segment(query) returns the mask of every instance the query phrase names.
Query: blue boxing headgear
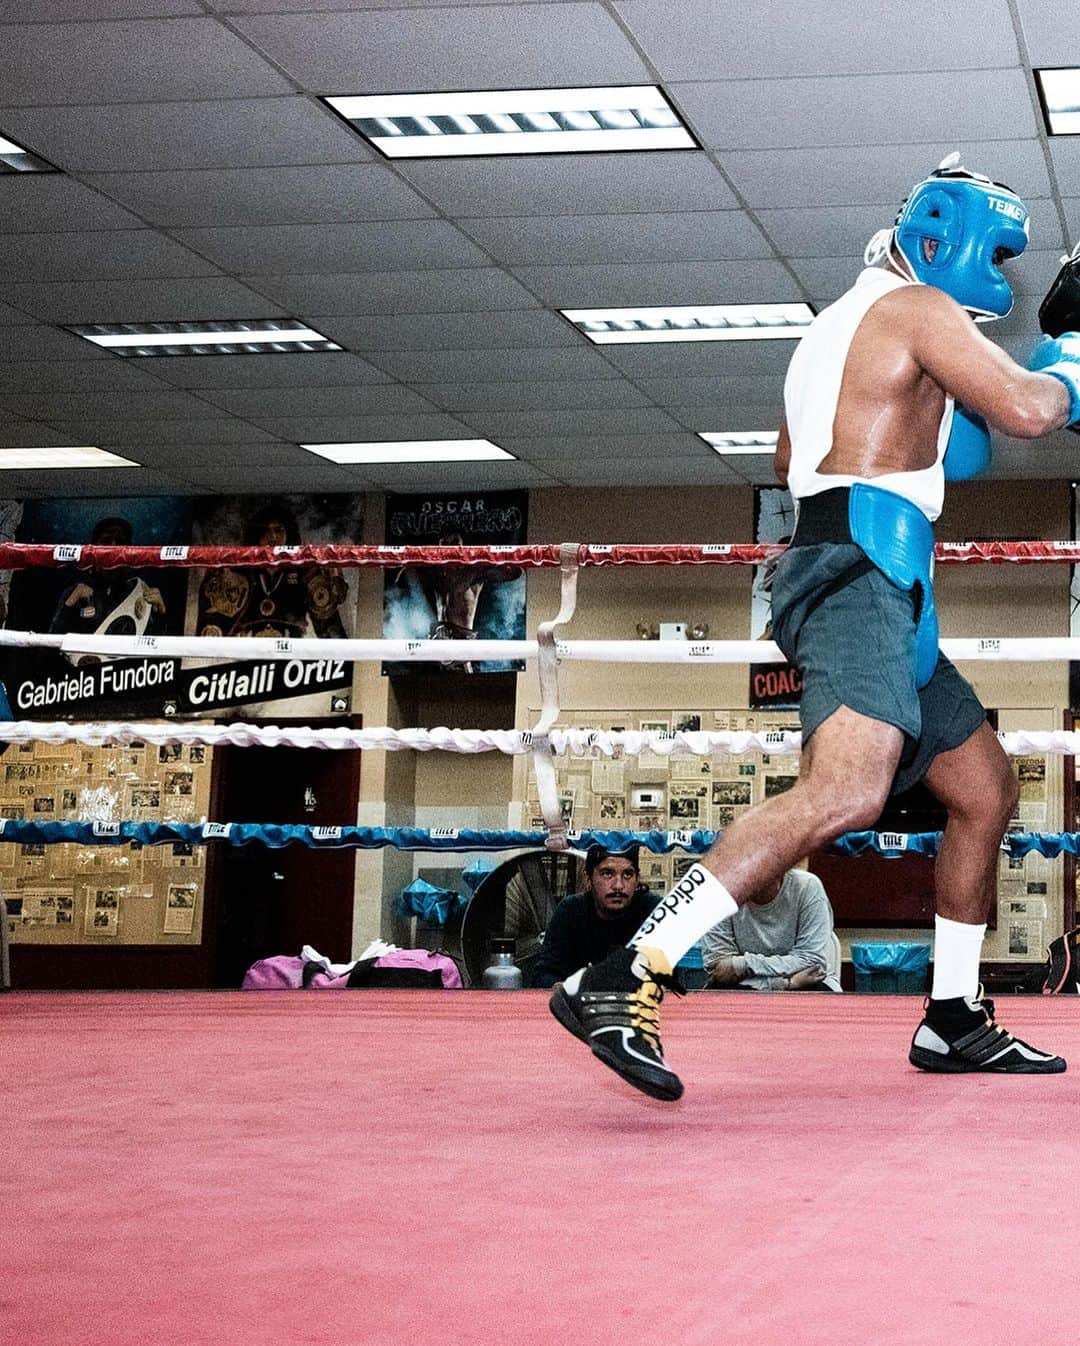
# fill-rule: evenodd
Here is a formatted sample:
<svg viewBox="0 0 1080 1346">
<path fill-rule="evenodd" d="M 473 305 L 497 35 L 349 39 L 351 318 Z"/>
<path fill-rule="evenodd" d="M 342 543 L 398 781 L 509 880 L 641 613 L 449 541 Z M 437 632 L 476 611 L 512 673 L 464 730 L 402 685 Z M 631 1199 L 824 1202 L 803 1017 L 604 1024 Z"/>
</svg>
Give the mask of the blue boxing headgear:
<svg viewBox="0 0 1080 1346">
<path fill-rule="evenodd" d="M 1000 268 L 1001 262 L 1024 252 L 1029 240 L 1028 212 L 1022 201 L 1011 189 L 961 167 L 953 154 L 932 174 L 916 186 L 901 207 L 892 235 L 893 246 L 918 281 L 945 291 L 976 318 L 985 320 L 1007 316 L 1013 305 L 1012 291 Z"/>
</svg>

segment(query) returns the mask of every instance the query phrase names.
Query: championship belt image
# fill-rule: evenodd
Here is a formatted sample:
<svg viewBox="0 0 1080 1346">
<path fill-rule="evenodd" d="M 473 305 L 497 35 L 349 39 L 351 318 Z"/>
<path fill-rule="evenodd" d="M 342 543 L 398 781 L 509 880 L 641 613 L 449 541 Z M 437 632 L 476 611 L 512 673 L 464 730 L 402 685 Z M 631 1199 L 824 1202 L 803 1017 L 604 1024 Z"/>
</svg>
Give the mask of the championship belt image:
<svg viewBox="0 0 1080 1346">
<path fill-rule="evenodd" d="M 142 579 L 137 579 L 127 596 L 111 610 L 95 629 L 93 635 L 108 635 L 141 636 L 145 633 L 151 619 L 153 609 L 147 598 L 149 588 Z M 108 661 L 125 656 L 65 654 L 66 658 L 76 667 L 87 660 L 94 663 Z"/>
</svg>

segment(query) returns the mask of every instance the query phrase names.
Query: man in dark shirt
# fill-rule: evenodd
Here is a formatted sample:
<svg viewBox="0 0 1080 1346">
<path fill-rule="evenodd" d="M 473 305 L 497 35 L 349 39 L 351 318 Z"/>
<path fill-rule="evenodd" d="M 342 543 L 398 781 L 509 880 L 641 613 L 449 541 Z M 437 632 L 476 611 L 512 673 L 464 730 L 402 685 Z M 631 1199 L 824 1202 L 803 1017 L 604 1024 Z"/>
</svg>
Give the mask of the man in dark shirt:
<svg viewBox="0 0 1080 1346">
<path fill-rule="evenodd" d="M 548 924 L 539 958 L 532 970 L 529 980 L 530 987 L 551 987 L 586 964 L 600 962 L 613 948 L 627 944 L 656 904 L 655 895 L 639 882 L 638 846 L 616 852 L 593 846 L 586 853 L 586 882 L 584 891 L 564 898 L 554 912 Z"/>
</svg>

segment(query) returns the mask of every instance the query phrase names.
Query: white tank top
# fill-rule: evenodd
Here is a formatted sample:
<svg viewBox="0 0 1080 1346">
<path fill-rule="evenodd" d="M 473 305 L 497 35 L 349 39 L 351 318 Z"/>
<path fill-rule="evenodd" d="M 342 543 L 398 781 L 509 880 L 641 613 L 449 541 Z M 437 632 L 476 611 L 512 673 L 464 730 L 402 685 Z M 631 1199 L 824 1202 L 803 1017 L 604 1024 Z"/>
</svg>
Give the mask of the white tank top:
<svg viewBox="0 0 1080 1346">
<path fill-rule="evenodd" d="M 932 523 L 941 513 L 944 495 L 944 473 L 942 462 L 952 424 L 954 401 L 947 397 L 938 436 L 936 464 L 923 470 L 883 474 L 871 478 L 845 474 L 820 473 L 817 469 L 832 448 L 833 425 L 847 356 L 858 326 L 870 307 L 883 295 L 912 282 L 880 267 L 863 269 L 854 286 L 814 319 L 802 338 L 788 368 L 784 390 L 785 412 L 792 447 L 787 486 L 796 500 L 862 481 L 901 495 L 916 505 Z"/>
</svg>

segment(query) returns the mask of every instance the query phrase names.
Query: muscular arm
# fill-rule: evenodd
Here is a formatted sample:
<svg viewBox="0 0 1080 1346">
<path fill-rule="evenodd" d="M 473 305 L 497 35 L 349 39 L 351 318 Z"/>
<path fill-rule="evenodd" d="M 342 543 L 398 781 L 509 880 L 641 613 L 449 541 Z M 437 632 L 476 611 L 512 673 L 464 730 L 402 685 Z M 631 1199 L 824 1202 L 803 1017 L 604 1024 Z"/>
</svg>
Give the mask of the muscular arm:
<svg viewBox="0 0 1080 1346">
<path fill-rule="evenodd" d="M 967 314 L 946 294 L 927 285 L 908 289 L 888 297 L 901 315 L 910 337 L 910 351 L 916 362 L 945 392 L 984 418 L 993 428 L 1016 438 L 1035 438 L 1066 425 L 1070 399 L 1064 386 L 1055 378 L 1023 369 L 1003 350 L 985 338 Z"/>
</svg>

